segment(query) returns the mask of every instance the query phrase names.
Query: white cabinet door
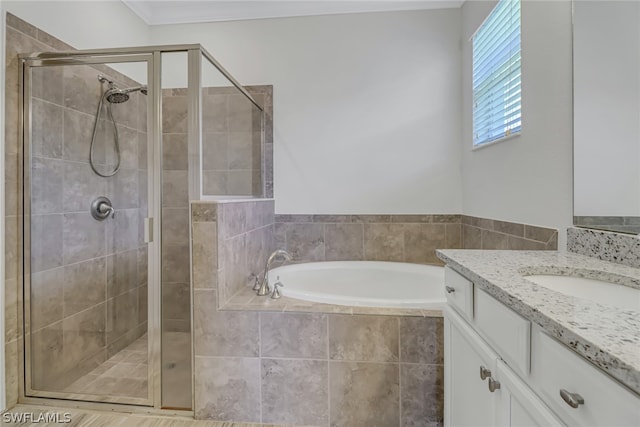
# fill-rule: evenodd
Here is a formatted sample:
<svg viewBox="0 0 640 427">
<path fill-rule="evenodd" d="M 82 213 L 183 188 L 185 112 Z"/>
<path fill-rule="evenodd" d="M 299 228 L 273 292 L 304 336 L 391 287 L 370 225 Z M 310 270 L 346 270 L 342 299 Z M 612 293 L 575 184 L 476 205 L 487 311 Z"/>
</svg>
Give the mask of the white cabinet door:
<svg viewBox="0 0 640 427">
<path fill-rule="evenodd" d="M 492 393 L 488 388 L 488 378 L 480 379 L 481 366 L 490 371 L 495 372 L 497 356 L 461 318 L 450 307 L 446 307 L 445 312 L 445 416 L 444 423 L 445 427 L 496 427 L 496 400 L 500 390 Z"/>
<path fill-rule="evenodd" d="M 499 407 L 499 421 L 497 425 L 501 426 L 518 427 L 559 427 L 564 425 L 533 392 L 502 360 L 498 360 L 495 377 L 500 384 Z"/>
</svg>

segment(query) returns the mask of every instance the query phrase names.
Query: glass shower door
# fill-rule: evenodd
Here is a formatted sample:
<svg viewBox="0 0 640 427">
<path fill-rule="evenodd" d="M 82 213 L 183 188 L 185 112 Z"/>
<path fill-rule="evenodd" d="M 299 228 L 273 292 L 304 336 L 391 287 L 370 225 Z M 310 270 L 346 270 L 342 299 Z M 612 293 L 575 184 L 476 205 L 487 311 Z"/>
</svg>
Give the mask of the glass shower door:
<svg viewBox="0 0 640 427">
<path fill-rule="evenodd" d="M 24 144 L 25 362 L 25 395 L 94 401 L 152 405 L 153 401 L 149 332 L 151 323 L 148 308 L 149 247 L 145 234 L 149 208 L 151 169 L 147 128 L 151 101 L 147 87 L 152 55 L 114 57 L 26 61 L 24 69 L 23 101 L 25 124 Z"/>
</svg>

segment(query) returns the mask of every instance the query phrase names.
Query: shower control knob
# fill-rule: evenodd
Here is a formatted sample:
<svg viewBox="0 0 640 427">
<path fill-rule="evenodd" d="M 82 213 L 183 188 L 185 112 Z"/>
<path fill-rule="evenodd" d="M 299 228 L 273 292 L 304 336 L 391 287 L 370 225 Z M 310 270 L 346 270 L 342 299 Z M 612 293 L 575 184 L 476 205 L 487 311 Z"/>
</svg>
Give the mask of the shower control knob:
<svg viewBox="0 0 640 427">
<path fill-rule="evenodd" d="M 110 216 L 113 218 L 115 215 L 115 211 L 110 200 L 104 196 L 100 196 L 92 201 L 90 210 L 93 218 L 99 221 L 102 221 L 106 219 Z"/>
</svg>

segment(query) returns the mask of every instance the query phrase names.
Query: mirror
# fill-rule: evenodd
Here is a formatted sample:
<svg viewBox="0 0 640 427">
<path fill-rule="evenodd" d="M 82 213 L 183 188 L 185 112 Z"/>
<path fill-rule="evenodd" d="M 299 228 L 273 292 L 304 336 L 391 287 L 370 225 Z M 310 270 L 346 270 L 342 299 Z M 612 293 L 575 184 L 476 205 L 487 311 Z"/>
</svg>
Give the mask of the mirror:
<svg viewBox="0 0 640 427">
<path fill-rule="evenodd" d="M 640 233 L 640 2 L 630 1 L 596 1 L 574 0 L 573 5 L 574 138 L 574 224 L 578 226 L 636 234 Z"/>
</svg>

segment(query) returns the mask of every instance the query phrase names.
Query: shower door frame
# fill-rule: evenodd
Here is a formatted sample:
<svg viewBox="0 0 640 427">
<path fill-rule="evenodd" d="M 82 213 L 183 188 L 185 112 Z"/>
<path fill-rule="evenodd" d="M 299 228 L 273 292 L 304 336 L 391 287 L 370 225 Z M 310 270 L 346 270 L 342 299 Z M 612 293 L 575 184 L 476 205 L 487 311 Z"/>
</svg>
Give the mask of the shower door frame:
<svg viewBox="0 0 640 427">
<path fill-rule="evenodd" d="M 30 138 L 32 134 L 31 107 L 31 68 L 134 63 L 146 63 L 148 87 L 154 87 L 153 53 L 138 53 L 134 54 L 113 56 L 109 55 L 95 55 L 77 58 L 66 55 L 49 58 L 21 58 L 21 103 L 22 141 L 21 145 L 23 152 L 22 167 L 23 209 L 22 222 L 23 238 L 23 293 L 24 303 L 19 305 L 24 310 L 21 316 L 25 339 L 23 344 L 24 358 L 19 358 L 24 361 L 21 397 L 38 399 L 43 398 L 77 400 L 93 402 L 121 403 L 140 406 L 154 406 L 156 382 L 159 359 L 155 360 L 154 346 L 159 347 L 159 342 L 155 339 L 156 331 L 159 327 L 159 313 L 154 304 L 148 304 L 147 331 L 149 342 L 148 355 L 147 398 L 138 398 L 124 395 L 120 396 L 96 395 L 32 389 L 31 372 L 30 302 L 31 296 L 31 255 L 30 251 L 31 243 L 31 144 Z M 156 209 L 154 149 L 156 145 L 155 141 L 154 126 L 147 126 L 147 207 L 146 218 L 158 217 Z M 150 285 L 155 282 L 156 260 L 156 243 L 146 238 L 150 235 L 145 228 L 145 241 L 148 245 L 148 301 L 156 301 L 157 286 Z M 152 123 L 153 112 L 155 108 L 147 109 L 147 124 Z M 152 104 L 156 102 L 155 95 Z"/>
<path fill-rule="evenodd" d="M 194 373 L 195 352 L 194 341 L 192 264 L 190 265 L 191 381 L 191 410 L 163 409 L 162 402 L 161 331 L 162 317 L 161 273 L 162 169 L 162 53 L 187 52 L 187 127 L 189 159 L 189 200 L 200 200 L 202 196 L 202 157 L 201 153 L 202 133 L 202 57 L 212 65 L 262 113 L 264 122 L 264 109 L 230 73 L 200 44 L 183 44 L 52 52 L 40 52 L 20 55 L 20 71 L 19 124 L 21 131 L 19 137 L 19 180 L 18 187 L 22 192 L 23 210 L 19 215 L 18 240 L 21 244 L 22 262 L 19 262 L 19 274 L 22 279 L 22 290 L 18 296 L 18 321 L 24 345 L 18 345 L 19 375 L 19 403 L 26 403 L 57 406 L 68 406 L 90 409 L 126 410 L 132 412 L 186 415 L 193 415 L 195 406 Z M 150 220 L 145 225 L 145 241 L 149 236 L 148 295 L 148 317 L 149 359 L 150 372 L 148 380 L 149 393 L 148 398 L 137 402 L 125 397 L 108 398 L 98 400 L 95 395 L 82 395 L 58 392 L 41 392 L 43 396 L 28 396 L 30 390 L 30 363 L 26 332 L 26 316 L 30 301 L 30 231 L 25 218 L 30 218 L 30 169 L 25 166 L 30 157 L 28 137 L 32 129 L 25 130 L 25 124 L 30 123 L 30 94 L 24 92 L 31 87 L 29 83 L 28 66 L 49 65 L 78 65 L 129 62 L 141 62 L 140 58 L 147 62 L 148 85 L 151 107 L 147 112 L 147 161 L 148 197 L 147 216 Z"/>
</svg>

